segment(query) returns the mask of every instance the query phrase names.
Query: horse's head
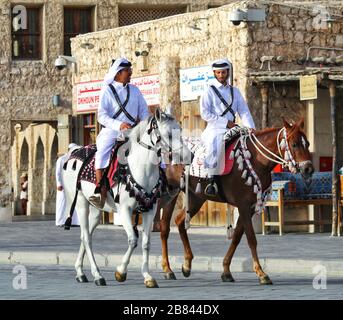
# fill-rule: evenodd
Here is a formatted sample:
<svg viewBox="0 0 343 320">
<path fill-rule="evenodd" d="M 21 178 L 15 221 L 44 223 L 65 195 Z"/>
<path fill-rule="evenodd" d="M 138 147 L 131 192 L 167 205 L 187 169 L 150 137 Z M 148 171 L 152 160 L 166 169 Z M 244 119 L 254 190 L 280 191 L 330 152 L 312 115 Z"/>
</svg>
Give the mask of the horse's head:
<svg viewBox="0 0 343 320">
<path fill-rule="evenodd" d="M 161 136 L 161 142 L 162 152 L 169 153 L 169 160 L 173 159 L 173 163 L 179 164 L 191 155 L 190 151 L 184 142 L 181 135 L 182 131 L 180 124 L 175 120 L 173 116 L 164 112 L 157 108 L 154 116 L 156 120 L 157 126 Z"/>
<path fill-rule="evenodd" d="M 285 127 L 283 139 L 287 139 L 280 143 L 284 158 L 289 164 L 291 171 L 300 171 L 300 172 L 306 180 L 311 177 L 314 171 L 314 168 L 311 160 L 311 156 L 309 150 L 309 143 L 305 134 L 303 130 L 304 128 L 304 119 L 301 119 L 298 123 L 294 124 L 290 124 L 283 118 L 284 129 Z"/>
</svg>

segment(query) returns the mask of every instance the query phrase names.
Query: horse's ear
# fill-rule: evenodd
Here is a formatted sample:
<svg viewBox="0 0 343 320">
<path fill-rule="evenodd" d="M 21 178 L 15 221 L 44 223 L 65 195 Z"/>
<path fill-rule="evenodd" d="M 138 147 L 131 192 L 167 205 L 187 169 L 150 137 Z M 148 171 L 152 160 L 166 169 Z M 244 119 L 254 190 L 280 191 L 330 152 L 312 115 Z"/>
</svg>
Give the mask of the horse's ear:
<svg viewBox="0 0 343 320">
<path fill-rule="evenodd" d="M 305 123 L 304 122 L 304 117 L 302 117 L 298 123 L 298 125 L 303 131 Z"/>
<path fill-rule="evenodd" d="M 283 124 L 286 129 L 292 128 L 291 127 L 291 125 L 286 121 L 284 117 L 282 117 Z"/>
</svg>

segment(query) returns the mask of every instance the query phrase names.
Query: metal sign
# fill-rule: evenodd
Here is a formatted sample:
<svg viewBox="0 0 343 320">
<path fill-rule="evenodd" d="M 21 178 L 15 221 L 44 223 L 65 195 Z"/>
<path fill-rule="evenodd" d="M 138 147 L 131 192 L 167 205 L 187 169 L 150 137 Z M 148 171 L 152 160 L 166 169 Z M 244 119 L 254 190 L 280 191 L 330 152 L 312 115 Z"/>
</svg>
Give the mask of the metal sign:
<svg viewBox="0 0 343 320">
<path fill-rule="evenodd" d="M 211 66 L 200 66 L 198 67 L 180 69 L 180 97 L 181 101 L 186 101 L 197 100 L 199 96 L 201 96 L 207 86 L 214 83 L 215 78 L 212 70 Z"/>
<path fill-rule="evenodd" d="M 96 111 L 98 108 L 100 101 L 100 94 L 103 84 L 103 80 L 94 80 L 96 81 L 83 82 L 76 84 L 76 95 L 77 99 L 76 104 L 76 112 L 81 113 Z M 160 97 L 160 88 L 159 75 L 157 74 L 136 78 L 132 78 L 130 83 L 138 87 L 142 93 L 146 101 L 149 106 L 155 105 L 159 105 Z"/>
<path fill-rule="evenodd" d="M 300 86 L 300 100 L 310 100 L 317 99 L 317 76 L 315 75 L 311 75 L 309 76 L 300 76 L 299 80 Z"/>
<path fill-rule="evenodd" d="M 152 75 L 148 75 L 141 77 L 136 78 L 132 78 L 130 83 L 138 87 L 143 95 L 148 105 L 148 106 L 159 105 L 160 103 L 160 85 L 159 76 L 158 74 L 154 74 Z"/>
<path fill-rule="evenodd" d="M 77 98 L 76 107 L 76 112 L 88 112 L 97 110 L 99 104 L 100 96 L 100 92 L 102 87 L 103 81 L 101 80 L 95 80 L 97 81 L 93 81 L 78 83 L 76 86 L 77 93 L 76 94 Z"/>
</svg>

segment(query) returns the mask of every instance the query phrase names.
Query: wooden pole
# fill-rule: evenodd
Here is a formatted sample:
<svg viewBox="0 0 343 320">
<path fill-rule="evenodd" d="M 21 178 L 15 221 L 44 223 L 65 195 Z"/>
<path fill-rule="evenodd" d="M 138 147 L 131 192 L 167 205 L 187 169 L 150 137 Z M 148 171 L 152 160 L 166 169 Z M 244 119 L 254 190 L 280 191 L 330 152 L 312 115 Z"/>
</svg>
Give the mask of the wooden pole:
<svg viewBox="0 0 343 320">
<path fill-rule="evenodd" d="M 330 101 L 331 114 L 332 136 L 332 145 L 333 149 L 332 160 L 332 208 L 333 206 L 332 213 L 332 236 L 337 236 L 337 226 L 338 228 L 337 222 L 338 216 L 337 207 L 338 191 L 337 184 L 338 186 L 337 165 L 337 148 L 336 135 L 337 131 L 336 124 L 336 107 L 335 103 L 336 89 L 334 81 L 330 81 L 329 85 Z"/>
<path fill-rule="evenodd" d="M 266 128 L 268 125 L 268 86 L 265 84 L 263 84 L 261 88 L 262 104 L 262 129 Z"/>
</svg>

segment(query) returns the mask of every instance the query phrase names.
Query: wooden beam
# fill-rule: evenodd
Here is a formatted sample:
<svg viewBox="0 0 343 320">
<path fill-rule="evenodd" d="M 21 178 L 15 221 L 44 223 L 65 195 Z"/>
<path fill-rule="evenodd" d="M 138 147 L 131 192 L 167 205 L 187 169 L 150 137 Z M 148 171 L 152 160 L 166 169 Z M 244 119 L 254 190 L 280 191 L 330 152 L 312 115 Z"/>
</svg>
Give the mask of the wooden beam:
<svg viewBox="0 0 343 320">
<path fill-rule="evenodd" d="M 337 225 L 338 215 L 337 208 L 338 190 L 337 186 L 338 182 L 337 169 L 338 168 L 337 161 L 337 144 L 336 137 L 337 133 L 336 122 L 336 106 L 335 102 L 336 90 L 335 81 L 330 81 L 329 85 L 330 101 L 331 115 L 332 137 L 332 145 L 333 149 L 332 162 L 332 232 L 332 236 L 337 236 Z"/>
<path fill-rule="evenodd" d="M 269 89 L 267 84 L 263 84 L 261 87 L 262 105 L 262 129 L 268 127 L 268 89 Z"/>
</svg>

